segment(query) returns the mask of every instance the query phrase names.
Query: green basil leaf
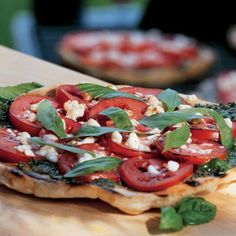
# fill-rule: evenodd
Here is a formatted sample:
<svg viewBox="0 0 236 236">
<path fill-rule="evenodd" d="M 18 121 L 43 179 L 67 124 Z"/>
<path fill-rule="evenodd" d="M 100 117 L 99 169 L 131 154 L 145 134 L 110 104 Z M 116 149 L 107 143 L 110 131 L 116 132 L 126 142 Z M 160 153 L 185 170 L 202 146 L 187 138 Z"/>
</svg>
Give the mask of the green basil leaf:
<svg viewBox="0 0 236 236">
<path fill-rule="evenodd" d="M 55 109 L 48 100 L 44 100 L 39 104 L 37 114 L 37 120 L 41 123 L 43 127 L 54 132 L 58 137 L 67 137 L 67 136 L 65 132 L 63 122 L 58 115 L 56 110 Z"/>
<path fill-rule="evenodd" d="M 221 114 L 213 110 L 205 108 L 190 108 L 188 109 L 184 109 L 183 112 L 188 113 L 196 112 L 198 113 L 207 114 L 213 117 L 215 120 L 219 129 L 220 133 L 221 142 L 225 147 L 229 149 L 232 148 L 233 144 L 232 129 L 228 126 L 223 117 Z"/>
<path fill-rule="evenodd" d="M 114 107 L 110 107 L 105 110 L 99 113 L 102 115 L 104 115 L 111 119 L 114 123 L 115 127 L 123 129 L 128 129 L 132 128 L 132 124 L 129 119 L 128 114 L 123 110 L 119 108 Z"/>
<path fill-rule="evenodd" d="M 75 147 L 67 145 L 51 142 L 44 141 L 43 139 L 36 137 L 32 137 L 34 138 L 30 138 L 30 142 L 31 141 L 34 143 L 41 145 L 46 145 L 54 147 L 59 149 L 68 151 L 69 152 L 78 154 L 82 155 L 86 153 L 88 153 L 94 157 L 95 157 L 95 154 L 92 152 L 88 151 Z"/>
<path fill-rule="evenodd" d="M 159 99 L 163 102 L 164 102 L 167 107 L 167 112 L 169 112 L 174 111 L 176 107 L 178 107 L 181 103 L 181 98 L 177 92 L 171 89 L 167 89 L 165 90 L 159 94 Z"/>
<path fill-rule="evenodd" d="M 99 136 L 107 133 L 111 133 L 116 131 L 120 132 L 124 132 L 128 130 L 123 129 L 108 127 L 102 127 L 86 125 L 83 125 L 78 131 L 77 137 L 78 135 L 78 137 L 95 136 Z"/>
<path fill-rule="evenodd" d="M 167 112 L 146 117 L 138 121 L 140 122 L 140 123 L 149 127 L 154 128 L 165 129 L 165 128 L 179 123 L 198 118 L 202 118 L 204 116 L 198 115 L 197 116 L 194 112 L 188 113 L 180 111 L 176 111 L 174 112 Z"/>
<path fill-rule="evenodd" d="M 10 119 L 9 121 L 8 114 L 8 110 L 10 106 L 11 102 L 12 101 L 0 101 L 0 127 L 5 128 L 10 128 L 11 126 Z"/>
<path fill-rule="evenodd" d="M 169 229 L 178 231 L 182 229 L 183 227 L 183 221 L 181 216 L 177 213 L 176 212 L 175 208 L 171 207 L 164 207 L 166 208 L 161 208 L 161 219 L 160 223 L 159 228 L 163 230 L 167 230 Z"/>
<path fill-rule="evenodd" d="M 83 83 L 77 85 L 81 91 L 87 92 L 88 93 L 94 97 L 95 99 L 98 98 L 107 98 L 120 97 L 124 97 L 131 98 L 137 100 L 142 101 L 144 100 L 134 95 L 127 93 L 114 90 L 110 88 L 99 85 L 88 83 Z"/>
<path fill-rule="evenodd" d="M 164 147 L 163 152 L 165 152 L 172 148 L 175 148 L 180 146 L 186 143 L 188 139 L 190 136 L 190 129 L 188 125 L 184 125 L 183 127 L 178 128 L 175 130 L 166 134 L 166 138 Z"/>
<path fill-rule="evenodd" d="M 65 178 L 71 178 L 79 176 L 81 176 L 99 171 L 108 171 L 114 169 L 119 166 L 122 162 L 122 160 L 118 158 L 112 157 L 102 157 L 100 158 L 99 158 L 92 160 L 85 161 L 76 165 L 75 167 L 64 175 Z"/>
<path fill-rule="evenodd" d="M 34 89 L 42 87 L 43 86 L 37 83 L 31 82 L 33 83 L 23 83 L 15 86 L 1 87 L 0 88 L 0 100 L 4 101 L 7 100 L 11 100 L 18 96 L 23 94 Z"/>
<path fill-rule="evenodd" d="M 182 216 L 183 221 L 184 225 L 196 225 L 206 223 L 214 219 L 216 215 L 216 210 L 217 210 L 215 205 L 199 197 L 194 198 L 192 197 L 187 197 L 182 200 L 176 207 L 176 211 L 178 214 Z"/>
</svg>

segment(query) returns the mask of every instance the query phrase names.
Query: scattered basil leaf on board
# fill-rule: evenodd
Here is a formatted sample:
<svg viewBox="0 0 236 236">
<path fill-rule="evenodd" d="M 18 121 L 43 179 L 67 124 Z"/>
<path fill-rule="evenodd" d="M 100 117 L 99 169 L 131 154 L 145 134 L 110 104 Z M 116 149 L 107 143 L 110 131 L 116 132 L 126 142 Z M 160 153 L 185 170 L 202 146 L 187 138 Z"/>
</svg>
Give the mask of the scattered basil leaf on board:
<svg viewBox="0 0 236 236">
<path fill-rule="evenodd" d="M 149 127 L 154 128 L 164 129 L 167 127 L 183 122 L 193 119 L 200 118 L 204 117 L 200 115 L 196 115 L 194 112 L 188 113 L 187 113 L 180 111 L 176 111 L 174 112 L 167 112 L 155 115 L 150 116 L 139 120 L 140 123 Z"/>
<path fill-rule="evenodd" d="M 41 124 L 43 127 L 53 132 L 59 137 L 67 137 L 67 136 L 64 129 L 64 125 L 62 120 L 57 113 L 57 111 L 56 110 L 48 100 L 44 100 L 39 104 L 37 112 L 37 119 Z"/>
<path fill-rule="evenodd" d="M 31 83 L 24 83 L 14 86 L 0 87 L 0 100 L 4 101 L 7 100 L 11 100 L 18 96 L 23 94 L 34 89 L 42 87 L 43 86 L 37 83 L 33 82 Z"/>
<path fill-rule="evenodd" d="M 79 137 L 94 136 L 99 136 L 107 133 L 111 133 L 116 131 L 120 132 L 124 132 L 128 130 L 123 129 L 108 127 L 102 127 L 86 125 L 83 125 L 78 131 L 77 135 L 75 136 Z"/>
<path fill-rule="evenodd" d="M 177 213 L 176 212 L 175 208 L 171 207 L 163 207 L 165 208 L 161 208 L 161 219 L 159 227 L 162 230 L 169 230 L 169 229 L 178 231 L 182 229 L 183 227 L 183 221 L 181 216 Z"/>
<path fill-rule="evenodd" d="M 176 129 L 176 130 L 169 132 L 166 134 L 166 138 L 164 147 L 163 152 L 165 152 L 172 148 L 175 148 L 180 146 L 186 143 L 188 139 L 190 136 L 190 129 L 188 125 L 183 125 L 185 126 Z"/>
<path fill-rule="evenodd" d="M 158 95 L 160 96 L 158 96 L 161 101 L 165 104 L 167 108 L 167 112 L 169 112 L 174 111 L 176 107 L 178 107 L 181 103 L 181 98 L 177 92 L 171 89 L 167 89 L 165 90 Z"/>
<path fill-rule="evenodd" d="M 41 145 L 46 145 L 54 147 L 59 149 L 68 151 L 69 152 L 78 154 L 82 155 L 86 153 L 88 153 L 94 157 L 96 155 L 92 152 L 88 151 L 75 147 L 71 146 L 58 143 L 44 141 L 43 139 L 36 137 L 32 137 L 34 138 L 30 138 L 30 142 L 31 141 L 34 143 Z"/>
<path fill-rule="evenodd" d="M 122 160 L 118 158 L 112 157 L 102 157 L 100 158 L 99 158 L 92 160 L 85 161 L 76 165 L 75 167 L 64 175 L 65 178 L 71 178 L 81 176 L 99 171 L 108 171 L 117 168 L 122 162 Z"/>
<path fill-rule="evenodd" d="M 88 93 L 94 97 L 95 99 L 98 98 L 109 98 L 120 97 L 124 97 L 131 98 L 137 100 L 142 101 L 144 100 L 134 95 L 128 93 L 122 92 L 106 87 L 99 85 L 88 83 L 82 83 L 77 85 L 81 91 L 87 92 Z"/>
<path fill-rule="evenodd" d="M 205 223 L 209 222 L 215 218 L 217 209 L 215 205 L 207 201 L 202 198 L 198 197 L 192 198 L 194 197 L 189 197 L 182 199 L 178 205 L 177 203 L 176 209 L 177 213 L 182 216 L 183 221 L 184 225 L 196 225 Z"/>
<path fill-rule="evenodd" d="M 110 107 L 105 110 L 99 113 L 99 114 L 107 116 L 107 117 L 113 121 L 116 128 L 127 129 L 128 129 L 132 128 L 132 124 L 130 120 L 129 119 L 128 114 L 123 110 L 119 108 L 114 107 Z"/>
</svg>

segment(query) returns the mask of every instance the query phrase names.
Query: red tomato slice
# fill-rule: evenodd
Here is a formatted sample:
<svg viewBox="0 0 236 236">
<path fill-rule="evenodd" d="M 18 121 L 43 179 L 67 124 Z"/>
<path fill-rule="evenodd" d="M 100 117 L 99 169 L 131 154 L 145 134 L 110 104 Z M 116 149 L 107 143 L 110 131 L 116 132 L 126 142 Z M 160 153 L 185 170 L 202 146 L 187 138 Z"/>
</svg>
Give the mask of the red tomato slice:
<svg viewBox="0 0 236 236">
<path fill-rule="evenodd" d="M 157 148 L 160 152 L 161 151 L 163 156 L 169 159 L 183 161 L 193 164 L 198 165 L 204 164 L 213 158 L 218 158 L 224 160 L 225 160 L 227 155 L 227 151 L 225 147 L 219 143 L 211 141 L 205 141 L 193 139 L 193 143 L 186 143 L 186 148 L 174 148 L 169 150 L 165 152 L 163 152 L 162 153 L 164 145 L 165 139 L 164 134 L 157 142 Z"/>
<path fill-rule="evenodd" d="M 236 137 L 236 121 L 233 121 L 232 124 L 232 134 L 235 139 Z"/>
<path fill-rule="evenodd" d="M 20 142 L 14 139 L 6 130 L 6 129 L 1 128 L 0 131 L 0 161 L 17 163 L 20 162 L 26 162 L 33 158 L 29 156 L 27 156 L 23 153 L 16 150 L 16 146 L 20 145 Z"/>
<path fill-rule="evenodd" d="M 69 100 L 76 100 L 80 103 L 85 103 L 89 98 L 87 94 L 86 96 L 86 93 L 80 91 L 79 88 L 74 85 L 62 85 L 58 87 L 57 86 L 56 93 L 56 99 L 59 103 L 63 105 L 63 104 Z"/>
<path fill-rule="evenodd" d="M 180 168 L 175 172 L 170 172 L 166 167 L 166 161 L 158 159 L 145 159 L 133 158 L 126 161 L 125 160 L 119 168 L 119 172 L 122 180 L 130 187 L 136 189 L 134 190 L 149 192 L 154 191 L 158 191 L 169 187 L 175 185 L 193 174 L 193 165 L 184 163 L 180 163 Z M 160 173 L 160 175 L 153 175 L 146 171 L 149 165 L 154 166 Z"/>
<path fill-rule="evenodd" d="M 15 99 L 11 105 L 9 111 L 9 117 L 11 122 L 14 127 L 21 131 L 25 131 L 29 133 L 33 136 L 37 136 L 39 133 L 42 127 L 40 123 L 36 122 L 31 122 L 24 117 L 26 111 L 30 111 L 31 104 L 35 104 L 39 102 L 44 99 L 46 99 L 52 102 L 52 104 L 55 108 L 58 107 L 58 103 L 53 99 L 50 97 L 44 96 L 28 95 L 24 95 Z"/>
<path fill-rule="evenodd" d="M 81 124 L 80 123 L 66 117 L 62 117 L 61 115 L 61 117 L 65 122 L 66 129 L 66 133 L 71 134 L 76 134 L 80 128 L 81 126 Z"/>
<path fill-rule="evenodd" d="M 163 91 L 162 89 L 146 88 L 139 87 L 135 87 L 129 86 L 131 87 L 124 87 L 119 89 L 119 91 L 128 93 L 132 94 L 139 93 L 143 95 L 143 96 L 148 95 L 158 95 Z"/>
<path fill-rule="evenodd" d="M 139 119 L 143 116 L 147 107 L 146 103 L 134 99 L 123 97 L 116 97 L 114 98 L 104 99 L 90 109 L 89 114 L 89 118 L 96 118 L 100 112 L 110 107 L 119 107 L 119 108 L 127 110 L 132 111 L 133 115 L 132 113 L 131 118 L 138 120 Z"/>
</svg>

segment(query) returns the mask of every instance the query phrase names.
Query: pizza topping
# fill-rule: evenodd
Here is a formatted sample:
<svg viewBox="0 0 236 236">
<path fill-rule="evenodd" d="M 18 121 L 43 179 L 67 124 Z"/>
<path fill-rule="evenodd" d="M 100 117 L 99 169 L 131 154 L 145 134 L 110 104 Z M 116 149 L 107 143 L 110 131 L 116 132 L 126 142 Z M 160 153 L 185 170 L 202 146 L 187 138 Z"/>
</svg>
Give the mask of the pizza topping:
<svg viewBox="0 0 236 236">
<path fill-rule="evenodd" d="M 224 119 L 227 125 L 231 128 L 232 128 L 232 121 L 228 118 L 226 118 Z"/>
<path fill-rule="evenodd" d="M 42 139 L 45 141 L 50 142 L 54 142 L 58 141 L 58 137 L 52 134 L 46 134 L 42 136 Z"/>
<path fill-rule="evenodd" d="M 55 147 L 50 146 L 46 145 L 44 146 L 43 146 L 35 153 L 38 154 L 40 156 L 44 157 L 49 161 L 55 163 L 58 161 L 58 153 Z"/>
<path fill-rule="evenodd" d="M 40 102 L 33 104 L 30 106 L 30 110 L 34 112 L 37 112 L 38 108 L 40 103 L 44 101 L 46 99 L 42 99 Z"/>
<path fill-rule="evenodd" d="M 155 166 L 151 165 L 150 164 L 147 168 L 147 172 L 152 175 L 155 176 L 157 176 L 161 174 L 161 172 L 157 170 Z"/>
<path fill-rule="evenodd" d="M 126 140 L 125 145 L 133 149 L 138 150 L 139 150 L 140 142 L 139 138 L 135 132 L 131 132 L 128 137 L 127 142 Z"/>
<path fill-rule="evenodd" d="M 117 131 L 116 131 L 112 133 L 111 138 L 113 142 L 117 143 L 121 143 L 123 138 L 122 139 L 122 135 Z"/>
<path fill-rule="evenodd" d="M 184 110 L 185 109 L 192 108 L 192 106 L 184 104 L 181 104 L 178 106 L 178 110 Z M 199 115 L 200 114 L 201 116 L 201 113 L 195 115 Z"/>
<path fill-rule="evenodd" d="M 75 121 L 77 121 L 77 119 L 84 116 L 85 108 L 86 110 L 86 105 L 82 103 L 83 104 L 78 104 L 80 103 L 76 100 L 69 101 L 71 100 L 68 101 L 64 103 L 64 108 L 66 112 L 66 117 L 71 119 Z"/>
<path fill-rule="evenodd" d="M 161 106 L 151 105 L 149 106 L 148 106 L 144 114 L 144 115 L 149 117 L 150 116 L 157 114 L 163 113 L 165 112 L 164 110 Z"/>
<path fill-rule="evenodd" d="M 167 162 L 167 169 L 172 172 L 176 172 L 179 168 L 180 166 L 178 162 L 175 161 L 171 161 L 171 160 Z"/>
<path fill-rule="evenodd" d="M 23 152 L 26 156 L 33 157 L 35 156 L 34 152 L 32 151 L 32 147 L 28 144 L 22 144 L 24 145 L 20 145 L 16 146 L 16 150 L 20 152 Z"/>
<path fill-rule="evenodd" d="M 101 125 L 94 119 L 90 118 L 85 124 L 88 126 L 92 126 L 101 127 Z"/>
<path fill-rule="evenodd" d="M 37 117 L 35 113 L 30 111 L 31 110 L 26 110 L 23 116 L 22 114 L 22 117 L 26 119 L 28 121 L 33 123 L 34 122 L 37 120 Z M 21 117 L 20 114 L 19 117 Z"/>
<path fill-rule="evenodd" d="M 95 137 L 87 137 L 79 141 L 76 141 L 76 145 L 87 144 L 91 143 L 95 143 L 96 140 Z"/>
</svg>

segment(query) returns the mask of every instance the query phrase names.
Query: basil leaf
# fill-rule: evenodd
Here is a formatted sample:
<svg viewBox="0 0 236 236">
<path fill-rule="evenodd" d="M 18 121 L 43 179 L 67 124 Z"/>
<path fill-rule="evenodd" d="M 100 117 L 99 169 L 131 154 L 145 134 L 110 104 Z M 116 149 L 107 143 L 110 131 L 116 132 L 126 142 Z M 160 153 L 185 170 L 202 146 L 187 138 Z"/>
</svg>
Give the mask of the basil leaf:
<svg viewBox="0 0 236 236">
<path fill-rule="evenodd" d="M 123 129 L 128 129 L 132 128 L 132 124 L 129 119 L 128 114 L 123 110 L 119 108 L 114 107 L 110 107 L 105 110 L 99 113 L 102 115 L 104 115 L 111 119 L 114 122 L 115 126 L 115 127 Z"/>
<path fill-rule="evenodd" d="M 122 132 L 128 131 L 126 130 L 117 128 L 105 127 L 91 126 L 87 125 L 83 125 L 78 131 L 77 137 L 78 135 L 78 137 L 95 136 L 99 136 L 107 133 L 111 133 L 115 131 Z"/>
<path fill-rule="evenodd" d="M 81 176 L 99 171 L 108 171 L 114 169 L 122 163 L 122 160 L 118 158 L 112 157 L 103 157 L 99 158 L 92 160 L 85 161 L 76 165 L 75 167 L 64 175 L 65 178 L 71 178 L 79 176 Z"/>
<path fill-rule="evenodd" d="M 86 153 L 88 153 L 94 157 L 95 157 L 95 154 L 92 152 L 77 148 L 78 147 L 74 147 L 62 144 L 50 142 L 44 141 L 43 139 L 36 137 L 32 137 L 34 138 L 30 138 L 30 142 L 31 141 L 34 143 L 41 145 L 46 145 L 54 147 L 59 149 L 68 151 L 69 152 L 78 154 L 82 155 Z"/>
<path fill-rule="evenodd" d="M 177 92 L 171 89 L 167 89 L 165 90 L 159 94 L 159 99 L 163 102 L 164 102 L 167 107 L 167 112 L 170 112 L 175 110 L 175 108 L 181 104 L 181 98 Z"/>
<path fill-rule="evenodd" d="M 182 200 L 176 207 L 176 212 L 180 215 L 182 216 L 183 221 L 184 225 L 196 225 L 206 223 L 214 219 L 216 215 L 216 206 L 213 204 L 199 197 L 194 198 L 192 197 L 187 197 Z"/>
<path fill-rule="evenodd" d="M 221 142 L 225 147 L 229 149 L 232 148 L 233 144 L 232 129 L 228 126 L 223 117 L 220 113 L 217 112 L 210 109 L 204 108 L 190 108 L 188 109 L 184 109 L 183 112 L 190 113 L 195 112 L 205 114 L 207 114 L 213 117 L 215 120 L 219 129 L 220 133 Z"/>
<path fill-rule="evenodd" d="M 178 128 L 175 130 L 166 134 L 166 138 L 164 147 L 163 152 L 165 152 L 172 148 L 175 148 L 180 146 L 186 143 L 188 139 L 190 136 L 190 129 L 188 125 L 184 125 L 183 127 Z"/>
<path fill-rule="evenodd" d="M 167 112 L 146 117 L 138 121 L 142 124 L 152 128 L 158 128 L 162 130 L 169 126 L 170 126 L 183 122 L 197 118 L 202 118 L 202 116 L 200 115 L 196 115 L 194 112 L 188 113 L 180 111 L 177 111 L 173 112 Z"/>
<path fill-rule="evenodd" d="M 43 86 L 37 83 L 31 82 L 33 83 L 23 83 L 15 86 L 1 87 L 0 88 L 0 100 L 4 101 L 7 100 L 11 100 L 20 95 L 34 89 L 42 87 Z"/>
<path fill-rule="evenodd" d="M 54 132 L 58 137 L 67 137 L 66 132 L 65 134 L 64 126 L 62 121 L 58 115 L 56 110 L 55 109 L 48 100 L 44 100 L 39 104 L 37 114 L 37 120 L 41 123 L 43 127 Z"/>
<path fill-rule="evenodd" d="M 166 208 L 161 208 L 161 219 L 159 227 L 160 229 L 165 230 L 170 229 L 178 231 L 182 229 L 183 227 L 183 221 L 181 216 L 177 213 L 176 212 L 175 208 L 171 207 L 164 207 Z"/>
<path fill-rule="evenodd" d="M 0 101 L 0 127 L 5 128 L 10 128 L 11 126 L 8 116 L 8 110 L 10 106 L 11 102 L 9 101 Z"/>
<path fill-rule="evenodd" d="M 87 92 L 88 93 L 94 97 L 95 99 L 98 98 L 107 98 L 120 97 L 124 97 L 131 98 L 137 100 L 142 101 L 144 100 L 134 95 L 127 93 L 114 90 L 110 88 L 99 85 L 88 83 L 83 83 L 77 85 L 81 91 Z"/>
</svg>

